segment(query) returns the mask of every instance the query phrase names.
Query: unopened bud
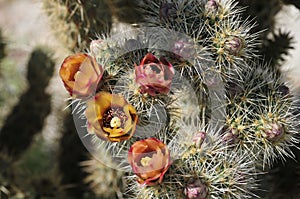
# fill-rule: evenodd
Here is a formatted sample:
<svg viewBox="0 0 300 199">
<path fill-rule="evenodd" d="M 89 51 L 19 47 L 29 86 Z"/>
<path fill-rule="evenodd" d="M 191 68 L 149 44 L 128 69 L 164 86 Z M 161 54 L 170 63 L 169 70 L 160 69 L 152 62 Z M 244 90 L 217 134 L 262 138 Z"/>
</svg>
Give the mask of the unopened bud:
<svg viewBox="0 0 300 199">
<path fill-rule="evenodd" d="M 218 10 L 219 6 L 217 2 L 215 1 L 217 0 L 208 0 L 205 6 L 205 8 L 206 12 L 211 13 L 216 13 Z"/>
<path fill-rule="evenodd" d="M 193 142 L 197 148 L 200 148 L 206 137 L 206 133 L 204 132 L 197 132 L 193 138 Z"/>
<path fill-rule="evenodd" d="M 233 130 L 229 130 L 228 132 L 224 134 L 222 138 L 223 142 L 227 143 L 225 144 L 231 144 L 229 145 L 234 144 L 235 144 L 239 142 L 238 134 L 234 132 L 237 132 Z"/>
<path fill-rule="evenodd" d="M 96 40 L 92 40 L 90 44 L 90 48 L 91 54 L 95 57 L 99 54 L 101 46 L 100 46 L 102 42 L 102 40 L 100 39 Z"/>
<path fill-rule="evenodd" d="M 141 48 L 142 46 L 141 42 L 135 39 L 130 39 L 126 41 L 124 45 L 124 48 L 128 51 L 133 51 Z"/>
<path fill-rule="evenodd" d="M 174 3 L 162 3 L 160 7 L 160 10 L 159 15 L 160 19 L 166 19 L 168 18 L 175 13 L 176 13 L 176 8 Z"/>
<path fill-rule="evenodd" d="M 275 123 L 270 123 L 272 124 L 268 124 L 265 128 L 264 133 L 265 131 L 264 137 L 269 140 L 273 142 L 279 141 L 282 136 L 283 136 L 284 132 L 284 128 L 281 124 Z"/>
<path fill-rule="evenodd" d="M 185 190 L 184 188 L 184 193 L 187 199 L 206 199 L 208 196 L 208 190 L 207 186 L 203 183 L 202 183 L 200 179 L 191 179 L 186 186 Z"/>
<path fill-rule="evenodd" d="M 230 37 L 225 43 L 225 49 L 229 54 L 234 55 L 238 55 L 242 49 L 244 45 L 242 39 L 236 36 L 232 36 L 234 37 Z"/>
</svg>

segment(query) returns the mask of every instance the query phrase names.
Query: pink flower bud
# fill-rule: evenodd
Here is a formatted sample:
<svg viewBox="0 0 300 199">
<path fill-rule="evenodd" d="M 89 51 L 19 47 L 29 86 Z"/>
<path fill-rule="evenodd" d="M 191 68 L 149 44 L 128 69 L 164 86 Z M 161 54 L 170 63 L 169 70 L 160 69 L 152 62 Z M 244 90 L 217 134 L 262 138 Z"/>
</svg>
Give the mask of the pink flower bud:
<svg viewBox="0 0 300 199">
<path fill-rule="evenodd" d="M 269 140 L 273 142 L 279 141 L 282 137 L 284 134 L 284 128 L 281 124 L 275 123 L 271 123 L 266 126 L 264 131 L 265 131 L 264 137 Z"/>
<path fill-rule="evenodd" d="M 173 15 L 171 14 L 176 12 L 176 8 L 174 3 L 162 3 L 160 7 L 159 15 L 160 19 L 167 19 L 171 15 Z"/>
<path fill-rule="evenodd" d="M 204 132 L 197 132 L 195 136 L 193 138 L 193 142 L 194 142 L 196 147 L 199 148 L 200 148 L 206 137 L 206 133 Z"/>
<path fill-rule="evenodd" d="M 190 42 L 182 40 L 181 40 L 174 42 L 174 46 L 172 50 L 173 53 L 176 54 L 176 58 L 177 58 L 181 60 L 185 60 L 193 57 L 195 54 L 196 53 L 194 48 L 194 44 Z"/>
<path fill-rule="evenodd" d="M 186 188 L 184 190 L 184 194 L 185 194 L 187 199 L 206 199 L 208 196 L 208 189 L 206 185 L 202 183 L 200 179 L 191 179 L 186 186 Z"/>
<path fill-rule="evenodd" d="M 216 13 L 218 10 L 219 5 L 218 4 L 216 1 L 217 0 L 208 0 L 208 1 L 205 6 L 205 10 L 209 13 Z"/>
<path fill-rule="evenodd" d="M 230 38 L 225 42 L 225 49 L 229 54 L 234 55 L 238 55 L 241 51 L 244 45 L 244 44 L 241 38 L 236 36 L 234 36 Z"/>
<path fill-rule="evenodd" d="M 233 131 L 235 130 L 230 130 L 224 134 L 222 138 L 222 141 L 225 143 L 230 145 L 235 144 L 239 142 L 238 134 L 234 134 Z"/>
</svg>

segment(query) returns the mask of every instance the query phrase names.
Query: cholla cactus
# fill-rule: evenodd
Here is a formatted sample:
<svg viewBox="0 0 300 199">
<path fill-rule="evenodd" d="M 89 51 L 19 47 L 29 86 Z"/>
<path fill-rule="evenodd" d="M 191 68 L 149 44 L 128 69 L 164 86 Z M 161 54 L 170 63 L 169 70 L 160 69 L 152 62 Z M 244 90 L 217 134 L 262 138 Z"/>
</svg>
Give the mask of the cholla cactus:
<svg viewBox="0 0 300 199">
<path fill-rule="evenodd" d="M 295 100 L 288 88 L 280 79 L 278 72 L 258 65 L 255 48 L 259 43 L 256 39 L 258 35 L 251 33 L 252 22 L 242 20 L 240 16 L 242 9 L 237 8 L 235 2 L 228 0 L 209 0 L 151 1 L 145 0 L 140 2 L 141 12 L 145 20 L 139 27 L 106 37 L 102 36 L 91 42 L 89 53 L 81 53 L 67 57 L 63 62 L 60 71 L 60 76 L 72 100 L 71 104 L 78 132 L 83 142 L 94 157 L 112 168 L 122 170 L 124 175 L 126 191 L 123 196 L 127 198 L 214 198 L 252 198 L 256 196 L 253 192 L 257 186 L 256 177 L 259 172 L 255 166 L 271 165 L 274 159 L 293 156 L 290 150 L 298 141 L 296 125 Z M 98 185 L 97 176 L 102 175 L 102 170 L 96 173 L 95 167 L 89 167 L 91 173 L 87 179 L 92 183 L 94 191 Z M 116 188 L 110 193 L 115 195 Z M 117 184 L 110 180 L 109 184 Z"/>
<path fill-rule="evenodd" d="M 259 45 L 255 39 L 258 33 L 251 34 L 250 31 L 253 26 L 248 19 L 245 21 L 240 18 L 241 9 L 236 8 L 236 3 L 233 1 L 212 1 L 175 1 L 171 3 L 152 1 L 142 1 L 141 7 L 145 9 L 146 17 L 145 16 L 146 25 L 158 26 L 181 32 L 186 34 L 193 38 L 197 44 L 202 46 L 206 49 L 208 49 L 209 54 L 214 57 L 215 67 L 222 72 L 226 74 L 232 70 L 238 70 L 242 68 L 244 59 L 253 58 L 255 55 L 255 46 Z M 161 17 L 162 13 L 164 17 Z"/>
<path fill-rule="evenodd" d="M 113 169 L 105 165 L 97 160 L 93 158 L 90 159 L 81 163 L 81 167 L 82 166 L 84 171 L 88 174 L 84 181 L 89 184 L 95 195 L 100 197 L 109 199 L 112 198 L 121 198 L 122 194 L 122 186 L 123 188 L 122 182 L 122 178 L 124 174 L 123 172 Z M 108 162 L 110 161 L 112 165 L 113 164 L 112 160 L 106 160 L 102 162 Z M 107 157 L 103 156 L 103 158 L 110 158 L 109 156 Z M 103 154 L 105 154 L 104 151 Z M 105 183 L 102 182 L 105 181 Z"/>
<path fill-rule="evenodd" d="M 298 143 L 297 118 L 296 108 L 297 110 L 296 100 L 290 92 L 288 87 L 281 82 L 275 71 L 271 71 L 266 67 L 258 66 L 253 66 L 245 72 L 246 76 L 245 76 L 233 83 L 228 84 L 228 96 L 227 117 L 226 121 L 227 125 L 227 130 L 224 136 L 226 137 L 229 133 L 233 135 L 231 142 L 233 141 L 237 143 L 237 147 L 243 150 L 246 149 L 252 154 L 254 158 L 260 159 L 259 153 L 263 158 L 263 165 L 270 165 L 275 158 L 279 157 L 283 158 L 287 156 L 293 156 L 288 148 L 294 146 Z"/>
<path fill-rule="evenodd" d="M 167 146 L 173 160 L 172 164 L 168 170 L 164 175 L 163 181 L 159 185 L 153 186 L 141 186 L 135 182 L 137 177 L 133 176 L 127 177 L 129 190 L 127 194 L 128 198 L 205 198 L 250 198 L 254 196 L 250 191 L 256 187 L 254 163 L 246 156 L 243 157 L 237 154 L 233 156 L 223 153 L 229 149 L 222 141 L 218 135 L 219 130 L 211 127 L 202 127 L 197 120 L 197 127 L 191 123 L 188 125 L 183 125 L 177 133 L 172 139 Z M 160 132 L 157 137 L 163 136 L 169 132 Z"/>
</svg>

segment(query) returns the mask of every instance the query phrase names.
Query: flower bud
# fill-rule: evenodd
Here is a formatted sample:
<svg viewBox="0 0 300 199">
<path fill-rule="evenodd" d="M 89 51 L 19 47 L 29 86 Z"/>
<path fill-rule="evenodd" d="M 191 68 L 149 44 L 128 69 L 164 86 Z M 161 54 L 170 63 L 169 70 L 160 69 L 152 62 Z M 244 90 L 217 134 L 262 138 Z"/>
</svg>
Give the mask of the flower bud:
<svg viewBox="0 0 300 199">
<path fill-rule="evenodd" d="M 186 60 L 193 57 L 195 54 L 196 53 L 194 47 L 193 43 L 187 41 L 181 40 L 174 42 L 174 46 L 172 50 L 173 53 L 176 54 L 177 58 L 181 60 Z"/>
<path fill-rule="evenodd" d="M 276 123 L 269 123 L 271 124 L 267 124 L 264 130 L 265 134 L 264 132 L 264 137 L 270 141 L 275 142 L 280 140 L 284 134 L 284 129 L 283 125 Z"/>
<path fill-rule="evenodd" d="M 235 144 L 239 142 L 238 134 L 233 132 L 235 132 L 234 130 L 230 130 L 224 134 L 222 138 L 222 141 L 225 142 L 225 143 L 230 145 Z"/>
<path fill-rule="evenodd" d="M 141 42 L 135 39 L 130 39 L 126 41 L 124 45 L 125 50 L 129 51 L 133 51 L 141 48 L 142 46 Z"/>
<path fill-rule="evenodd" d="M 206 137 L 206 132 L 197 132 L 193 138 L 193 142 L 197 148 L 200 148 Z"/>
<path fill-rule="evenodd" d="M 159 15 L 160 19 L 166 19 L 168 18 L 175 13 L 176 13 L 176 8 L 174 3 L 162 3 L 160 7 Z"/>
<path fill-rule="evenodd" d="M 200 179 L 191 179 L 186 186 L 184 190 L 184 193 L 187 199 L 204 199 L 208 198 L 208 189 L 206 185 L 202 183 Z"/>
<path fill-rule="evenodd" d="M 242 85 L 240 85 L 236 82 L 228 82 L 227 85 L 227 90 L 228 94 L 231 99 L 244 93 L 244 91 L 242 87 Z"/>
<path fill-rule="evenodd" d="M 239 54 L 244 46 L 243 42 L 241 38 L 236 36 L 233 36 L 229 38 L 225 43 L 225 49 L 229 54 L 234 55 L 235 55 L 235 56 Z"/>
<path fill-rule="evenodd" d="M 217 2 L 215 1 L 217 0 L 208 0 L 205 6 L 205 9 L 207 13 L 215 14 L 218 10 L 219 6 Z"/>
<path fill-rule="evenodd" d="M 283 96 L 284 96 L 288 95 L 290 91 L 288 87 L 284 85 L 280 85 L 278 88 L 278 92 Z"/>
</svg>

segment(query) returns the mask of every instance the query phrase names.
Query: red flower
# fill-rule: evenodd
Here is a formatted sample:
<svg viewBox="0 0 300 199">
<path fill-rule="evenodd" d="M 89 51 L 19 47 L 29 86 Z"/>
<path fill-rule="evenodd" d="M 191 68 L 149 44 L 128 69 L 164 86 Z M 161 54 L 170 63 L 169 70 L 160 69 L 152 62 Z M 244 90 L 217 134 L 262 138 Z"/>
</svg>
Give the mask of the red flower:
<svg viewBox="0 0 300 199">
<path fill-rule="evenodd" d="M 136 82 L 140 87 L 140 92 L 143 93 L 147 93 L 152 96 L 154 96 L 160 93 L 163 94 L 167 94 L 170 90 L 170 86 L 172 82 L 172 80 L 174 76 L 174 69 L 172 65 L 164 58 L 162 56 L 159 61 L 155 56 L 150 53 L 148 53 L 143 59 L 140 64 L 139 66 L 135 65 L 135 71 L 136 79 L 135 77 Z"/>
<path fill-rule="evenodd" d="M 131 147 L 128 154 L 128 160 L 131 166 L 133 171 L 138 177 L 138 182 L 143 185 L 154 185 L 162 182 L 164 175 L 170 166 L 171 164 L 170 154 L 168 149 L 166 145 L 160 141 L 155 138 L 150 138 L 135 142 Z"/>
<path fill-rule="evenodd" d="M 103 73 L 103 68 L 97 62 L 94 58 L 88 55 L 83 53 L 78 53 L 80 54 L 75 54 L 67 57 L 62 64 L 59 73 L 65 87 L 71 96 L 80 97 L 84 97 L 88 96 L 92 94 L 96 91 L 97 86 L 102 77 Z"/>
</svg>

